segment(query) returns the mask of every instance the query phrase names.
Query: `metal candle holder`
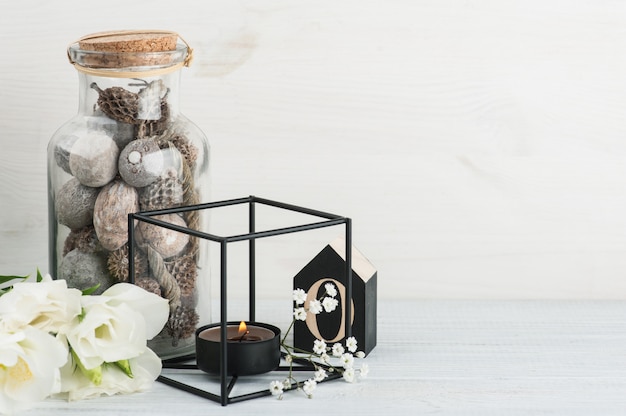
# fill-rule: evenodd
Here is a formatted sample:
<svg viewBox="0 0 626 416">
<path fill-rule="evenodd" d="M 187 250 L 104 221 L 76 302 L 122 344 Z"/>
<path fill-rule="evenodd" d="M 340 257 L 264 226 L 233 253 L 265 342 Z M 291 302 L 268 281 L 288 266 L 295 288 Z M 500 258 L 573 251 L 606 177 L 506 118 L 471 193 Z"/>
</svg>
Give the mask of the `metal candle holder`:
<svg viewBox="0 0 626 416">
<path fill-rule="evenodd" d="M 238 396 L 230 397 L 231 392 L 238 378 L 235 374 L 228 382 L 227 339 L 227 270 L 227 247 L 231 242 L 249 241 L 249 321 L 255 321 L 256 274 L 255 269 L 255 243 L 257 239 L 299 232 L 345 224 L 346 257 L 345 261 L 346 291 L 346 299 L 352 299 L 352 257 L 351 253 L 352 241 L 351 219 L 334 214 L 253 196 L 244 198 L 234 199 L 194 205 L 128 214 L 129 254 L 129 281 L 134 284 L 135 269 L 134 260 L 135 249 L 134 222 L 140 221 L 215 242 L 220 243 L 220 319 L 221 331 L 220 354 L 220 394 L 218 395 L 197 388 L 162 375 L 157 380 L 163 383 L 196 395 L 219 403 L 223 406 L 242 401 L 272 395 L 268 388 L 264 390 Z M 181 214 L 186 212 L 203 210 L 248 203 L 248 234 L 220 236 L 180 226 L 153 217 L 166 214 Z M 324 220 L 305 224 L 256 232 L 256 203 L 318 217 Z M 345 338 L 352 336 L 351 317 L 351 301 L 345 303 Z M 199 370 L 195 364 L 186 364 L 164 362 L 164 368 Z M 309 363 L 295 359 L 302 367 L 293 367 L 292 370 L 307 371 L 315 369 Z M 323 381 L 338 379 L 340 375 L 335 373 Z M 275 371 L 289 371 L 289 367 L 281 366 Z"/>
</svg>

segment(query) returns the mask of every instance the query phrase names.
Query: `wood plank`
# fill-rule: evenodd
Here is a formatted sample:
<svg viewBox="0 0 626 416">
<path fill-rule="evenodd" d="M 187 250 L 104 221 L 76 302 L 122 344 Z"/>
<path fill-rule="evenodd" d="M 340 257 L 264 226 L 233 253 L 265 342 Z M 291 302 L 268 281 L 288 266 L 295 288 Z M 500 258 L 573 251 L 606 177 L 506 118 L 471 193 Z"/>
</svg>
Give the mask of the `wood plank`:
<svg viewBox="0 0 626 416">
<path fill-rule="evenodd" d="M 330 0 L 293 2 L 281 0 L 195 2 L 183 0 L 174 8 L 163 0 L 152 1 L 149 11 L 143 4 L 114 0 L 97 12 L 79 0 L 65 0 L 60 4 L 28 0 L 6 3 L 0 18 L 0 46 L 7 58 L 0 62 L 0 254 L 1 270 L 46 264 L 46 142 L 58 127 L 76 112 L 78 97 L 75 71 L 68 65 L 64 50 L 69 42 L 92 31 L 147 26 L 178 30 L 195 49 L 195 64 L 183 73 L 181 104 L 183 111 L 207 133 L 213 146 L 213 200 L 254 194 L 338 213 L 354 218 L 356 244 L 388 280 L 379 287 L 383 297 L 434 298 L 625 298 L 626 182 L 623 110 L 626 106 L 624 7 L 617 3 L 519 1 L 487 2 L 395 0 L 386 4 L 373 0 L 335 2 Z M 302 261 L 296 253 L 284 252 L 294 266 Z M 279 265 L 273 275 L 289 273 Z M 415 278 L 403 279 L 409 269 Z"/>
<path fill-rule="evenodd" d="M 616 415 L 622 413 L 626 402 L 623 392 L 626 387 L 626 357 L 623 353 L 626 342 L 626 303 L 618 301 L 382 301 L 379 310 L 379 344 L 365 360 L 370 367 L 369 377 L 354 384 L 338 381 L 316 386 L 313 401 L 298 392 L 289 392 L 282 401 L 266 398 L 231 405 L 226 408 L 158 383 L 147 393 L 125 396 L 117 396 L 70 403 L 57 400 L 46 401 L 25 414 L 48 415 L 98 413 L 167 415 L 178 412 L 190 415 L 238 413 L 245 416 L 262 412 L 283 415 L 317 410 L 321 406 L 330 406 L 339 414 L 377 415 L 382 412 L 435 413 L 442 415 L 476 414 L 547 415 L 553 414 L 586 415 L 591 414 Z M 289 314 L 276 313 L 280 301 L 259 302 L 259 316 L 284 328 L 288 324 Z M 199 382 L 195 375 L 186 375 L 187 382 Z"/>
</svg>

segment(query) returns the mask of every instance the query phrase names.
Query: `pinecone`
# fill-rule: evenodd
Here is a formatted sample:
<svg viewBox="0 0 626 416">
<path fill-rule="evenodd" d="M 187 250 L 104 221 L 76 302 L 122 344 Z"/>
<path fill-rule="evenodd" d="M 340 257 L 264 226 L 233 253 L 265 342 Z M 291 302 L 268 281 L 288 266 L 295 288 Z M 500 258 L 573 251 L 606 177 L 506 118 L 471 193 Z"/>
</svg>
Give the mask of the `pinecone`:
<svg viewBox="0 0 626 416">
<path fill-rule="evenodd" d="M 177 258 L 173 261 L 166 263 L 166 267 L 169 273 L 174 276 L 181 290 L 181 297 L 190 297 L 192 296 L 196 286 L 197 270 L 197 265 L 192 255 L 186 255 Z"/>
<path fill-rule="evenodd" d="M 138 94 L 131 92 L 123 88 L 114 86 L 103 90 L 93 81 L 90 86 L 98 92 L 99 96 L 97 103 L 101 110 L 110 118 L 121 122 L 133 124 L 137 124 L 138 101 L 139 99 Z"/>
<path fill-rule="evenodd" d="M 196 326 L 199 320 L 199 317 L 196 312 L 195 309 L 184 306 L 179 306 L 171 313 L 166 326 L 167 333 L 172 337 L 172 345 L 176 346 L 179 340 L 188 338 L 194 334 L 196 329 Z"/>
<path fill-rule="evenodd" d="M 129 84 L 133 86 L 144 86 L 137 94 L 123 88 L 115 86 L 103 90 L 94 82 L 89 86 L 99 93 L 97 103 L 100 108 L 108 117 L 121 122 L 138 125 L 137 137 L 142 138 L 159 134 L 166 129 L 169 118 L 169 107 L 166 98 L 169 91 L 163 84 L 161 80 L 153 81 L 149 83 L 139 80 L 141 84 Z"/>
<path fill-rule="evenodd" d="M 180 206 L 183 201 L 183 189 L 182 184 L 175 169 L 168 169 L 164 174 L 151 184 L 141 189 L 139 202 L 142 210 L 153 210 Z"/>
<path fill-rule="evenodd" d="M 170 119 L 169 121 L 170 116 L 169 107 L 165 99 L 162 99 L 160 105 L 160 111 L 161 117 L 156 120 L 137 120 L 137 131 L 136 136 L 139 138 L 143 138 L 161 135 L 167 129 Z"/>
<path fill-rule="evenodd" d="M 77 230 L 71 230 L 64 243 L 63 256 L 75 249 L 78 249 L 83 252 L 90 253 L 101 250 L 95 230 L 93 226 L 88 226 Z"/>
<path fill-rule="evenodd" d="M 118 249 L 110 253 L 107 260 L 107 266 L 109 271 L 113 277 L 122 282 L 128 281 L 129 274 L 128 249 L 128 245 L 127 243 Z M 135 277 L 144 275 L 147 270 L 147 258 L 144 256 L 137 250 L 135 253 Z"/>
<path fill-rule="evenodd" d="M 149 292 L 161 296 L 161 289 L 159 283 L 154 279 L 150 277 L 143 277 L 136 279 L 135 284 L 136 285 Z"/>
<path fill-rule="evenodd" d="M 191 169 L 194 165 L 198 156 L 198 150 L 194 144 L 192 144 L 185 134 L 177 129 L 169 129 L 163 133 L 158 142 L 160 148 L 164 148 L 173 145 L 181 154 Z"/>
<path fill-rule="evenodd" d="M 198 153 L 198 149 L 191 143 L 187 137 L 183 135 L 177 134 L 172 137 L 171 141 L 185 159 L 190 167 L 194 166 L 197 159 Z"/>
</svg>

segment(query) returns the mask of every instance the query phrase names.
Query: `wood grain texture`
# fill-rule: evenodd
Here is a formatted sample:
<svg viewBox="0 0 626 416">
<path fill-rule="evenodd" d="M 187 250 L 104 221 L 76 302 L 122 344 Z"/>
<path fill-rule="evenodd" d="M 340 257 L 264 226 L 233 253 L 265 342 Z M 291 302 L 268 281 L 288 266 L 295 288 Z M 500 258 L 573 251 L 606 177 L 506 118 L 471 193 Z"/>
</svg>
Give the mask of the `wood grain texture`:
<svg viewBox="0 0 626 416">
<path fill-rule="evenodd" d="M 413 414 L 464 415 L 587 415 L 592 414 L 621 415 L 626 405 L 625 390 L 626 304 L 622 301 L 435 301 L 383 301 L 379 309 L 379 343 L 365 360 L 371 369 L 368 377 L 353 384 L 337 381 L 318 385 L 311 401 L 299 392 L 288 392 L 282 401 L 266 398 L 234 404 L 224 407 L 157 383 L 148 392 L 127 396 L 117 396 L 71 403 L 55 400 L 47 400 L 23 415 L 119 414 L 152 415 L 184 414 L 189 416 L 212 414 L 256 415 L 262 413 L 281 415 L 308 414 L 332 407 L 334 413 L 346 415 Z M 265 301 L 258 305 L 259 316 L 284 328 L 290 315 L 277 313 L 278 302 Z M 274 376 L 265 375 L 244 382 L 241 392 L 269 385 Z M 187 374 L 180 379 L 215 390 L 215 383 L 202 376 Z"/>
<path fill-rule="evenodd" d="M 145 4 L 113 0 L 97 10 L 83 1 L 69 0 L 54 3 L 26 0 L 4 4 L 0 19 L 0 47 L 7 59 L 0 61 L 0 268 L 3 273 L 25 273 L 47 264 L 45 146 L 55 129 L 75 113 L 78 102 L 76 76 L 65 57 L 65 46 L 84 34 L 111 29 L 163 28 L 179 31 L 195 50 L 195 63 L 183 73 L 181 109 L 207 133 L 212 145 L 213 200 L 254 194 L 353 217 L 355 244 L 379 270 L 381 296 L 397 298 L 573 298 L 626 299 L 626 158 L 624 110 L 626 106 L 625 7 L 620 2 L 471 1 L 293 1 L 281 0 L 178 2 L 175 8 L 161 0 Z M 305 256 L 281 243 L 267 243 L 283 255 L 268 272 L 272 279 L 287 278 L 336 235 L 314 244 L 304 236 Z"/>
</svg>

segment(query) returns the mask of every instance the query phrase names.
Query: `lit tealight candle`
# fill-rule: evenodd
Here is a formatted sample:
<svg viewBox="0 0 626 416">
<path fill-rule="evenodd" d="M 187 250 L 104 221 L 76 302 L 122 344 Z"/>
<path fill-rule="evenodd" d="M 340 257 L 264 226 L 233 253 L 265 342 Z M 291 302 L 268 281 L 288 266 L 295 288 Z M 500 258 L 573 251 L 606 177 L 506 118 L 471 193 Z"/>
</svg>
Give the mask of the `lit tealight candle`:
<svg viewBox="0 0 626 416">
<path fill-rule="evenodd" d="M 256 325 L 250 325 L 250 327 L 243 321 L 241 321 L 238 327 L 231 325 L 227 325 L 227 342 L 255 342 L 274 338 L 275 334 L 272 330 Z M 204 329 L 199 333 L 199 337 L 206 340 L 219 342 L 221 338 L 220 326 Z"/>
<path fill-rule="evenodd" d="M 243 322 L 238 323 L 229 322 L 227 326 L 227 375 L 248 375 L 264 373 L 271 371 L 278 367 L 280 360 L 280 329 L 271 325 L 257 322 L 247 323 Z M 198 368 L 208 373 L 220 373 L 220 357 L 221 323 L 216 323 L 199 328 L 196 332 L 196 357 Z"/>
</svg>

